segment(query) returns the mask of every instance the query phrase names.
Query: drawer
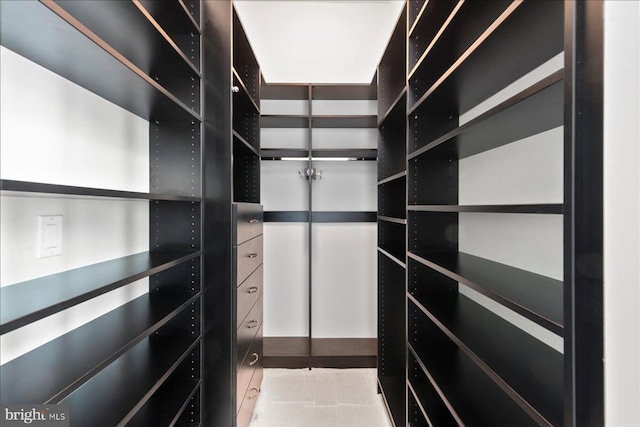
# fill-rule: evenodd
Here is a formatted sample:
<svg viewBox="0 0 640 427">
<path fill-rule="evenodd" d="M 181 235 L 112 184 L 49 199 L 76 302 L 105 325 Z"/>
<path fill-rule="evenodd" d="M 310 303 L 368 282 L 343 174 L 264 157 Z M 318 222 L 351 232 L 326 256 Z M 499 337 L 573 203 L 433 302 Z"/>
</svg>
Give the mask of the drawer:
<svg viewBox="0 0 640 427">
<path fill-rule="evenodd" d="M 262 296 L 261 296 L 256 303 L 247 316 L 238 328 L 236 337 L 236 371 L 242 363 L 248 351 L 262 324 L 262 315 L 263 311 Z"/>
<path fill-rule="evenodd" d="M 246 317 L 259 298 L 262 294 L 263 286 L 263 267 L 261 264 L 258 269 L 251 274 L 248 279 L 243 282 L 237 289 L 236 301 L 237 307 L 237 320 L 236 325 L 239 326 Z"/>
<path fill-rule="evenodd" d="M 233 239 L 234 245 L 238 245 L 247 241 L 263 233 L 263 217 L 262 206 L 258 204 L 244 203 L 238 203 L 233 205 L 233 213 L 235 226 Z"/>
<path fill-rule="evenodd" d="M 247 277 L 261 265 L 263 260 L 263 237 L 260 235 L 236 247 L 236 268 L 237 280 L 236 285 L 239 285 L 245 281 Z"/>
<path fill-rule="evenodd" d="M 249 385 L 256 369 L 262 369 L 263 365 L 263 351 L 262 328 L 261 327 L 245 358 L 237 371 L 237 380 L 236 384 L 237 400 L 236 410 L 239 410 L 249 388 Z"/>
<path fill-rule="evenodd" d="M 263 369 L 258 366 L 255 370 L 246 394 L 237 415 L 237 427 L 247 427 L 249 424 L 257 398 L 260 392 L 263 375 Z"/>
</svg>

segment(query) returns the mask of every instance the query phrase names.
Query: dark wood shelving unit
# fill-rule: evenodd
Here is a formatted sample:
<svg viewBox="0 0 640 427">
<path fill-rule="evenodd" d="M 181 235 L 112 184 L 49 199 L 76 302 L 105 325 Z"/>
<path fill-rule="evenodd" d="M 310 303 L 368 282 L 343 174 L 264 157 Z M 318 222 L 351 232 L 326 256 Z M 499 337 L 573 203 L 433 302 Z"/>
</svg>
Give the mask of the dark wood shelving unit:
<svg viewBox="0 0 640 427">
<path fill-rule="evenodd" d="M 190 421 L 186 420 L 181 425 L 180 420 L 187 415 L 184 411 L 190 401 L 197 392 L 200 386 L 200 380 L 174 380 L 168 379 L 158 390 L 144 405 L 127 423 L 128 427 L 165 426 L 183 425 Z"/>
<path fill-rule="evenodd" d="M 2 335 L 71 308 L 143 278 L 149 279 L 149 292 L 122 305 L 4 364 L 0 380 L 2 403 L 69 403 L 71 426 L 111 426 L 134 418 L 142 425 L 201 424 L 201 388 L 203 296 L 207 285 L 203 273 L 206 242 L 204 238 L 203 153 L 210 149 L 201 132 L 203 117 L 201 93 L 203 76 L 200 61 L 203 35 L 199 0 L 112 2 L 57 1 L 2 2 L 1 42 L 4 47 L 149 122 L 149 193 L 116 189 L 1 179 L 2 196 L 26 196 L 31 198 L 78 199 L 141 200 L 149 202 L 149 250 L 2 287 Z M 162 402 L 163 413 L 154 418 L 150 411 L 137 412 L 148 402 Z M 189 392 L 174 393 L 161 386 L 168 378 L 172 384 L 188 384 Z"/>
<path fill-rule="evenodd" d="M 407 425 L 406 345 L 406 262 L 407 228 L 406 201 L 407 170 L 406 165 L 406 108 L 407 96 L 406 79 L 407 5 L 401 13 L 377 68 L 378 88 L 378 111 L 377 124 L 379 133 L 378 140 L 378 306 L 378 384 L 394 427 Z"/>
<path fill-rule="evenodd" d="M 406 374 L 405 413 L 400 417 L 387 405 L 396 425 L 424 426 L 457 425 L 523 426 L 528 425 L 579 425 L 587 412 L 601 420 L 602 395 L 602 372 L 585 372 L 585 366 L 601 365 L 577 358 L 575 344 L 598 355 L 602 352 L 587 344 L 586 299 L 587 280 L 576 286 L 575 254 L 596 246 L 578 246 L 575 230 L 586 216 L 594 216 L 595 234 L 600 232 L 597 210 L 577 214 L 576 203 L 594 200 L 585 186 L 576 185 L 589 175 L 583 147 L 576 134 L 588 139 L 601 125 L 586 126 L 581 115 L 599 111 L 581 97 L 598 94 L 601 75 L 594 71 L 599 65 L 599 38 L 586 38 L 587 27 L 599 34 L 600 24 L 587 16 L 601 18 L 600 5 L 585 8 L 572 2 L 510 1 L 446 1 L 406 0 L 405 26 L 395 30 L 378 68 L 379 86 L 379 250 L 379 336 L 390 342 L 395 333 L 407 339 L 394 341 L 393 356 L 403 354 L 405 341 L 409 349 L 398 370 Z M 522 146 L 489 152 L 563 126 L 564 130 L 564 200 L 550 194 L 547 199 L 494 199 L 493 194 L 468 203 L 459 187 L 467 183 L 479 160 L 501 155 Z M 478 226 L 475 221 L 542 221 L 543 216 L 552 221 L 562 218 L 564 224 L 563 281 L 493 260 L 489 253 L 496 248 L 488 243 L 472 255 L 468 245 L 476 237 L 468 227 Z M 392 283 L 400 282 L 402 271 L 407 282 L 404 298 L 396 300 L 397 311 L 408 310 L 395 326 L 388 322 Z M 384 79 L 399 74 L 390 65 L 407 66 L 400 78 L 391 82 Z M 380 388 L 385 392 L 382 379 L 389 365 L 378 371 Z M 388 348 L 379 348 L 379 357 L 392 357 Z M 596 330 L 595 346 L 603 344 L 600 330 Z M 564 352 L 557 350 L 558 338 L 564 342 Z M 558 55 L 564 55 L 564 66 L 557 65 Z M 587 45 L 593 54 L 586 66 Z M 401 47 L 399 32 L 403 30 L 405 47 Z M 460 161 L 482 153 L 472 162 Z M 534 150 L 533 139 L 529 139 L 527 149 Z M 516 242 L 497 242 L 505 248 Z M 499 189 L 483 188 L 489 195 Z M 585 128 L 569 128 L 580 122 Z M 587 391 L 586 382 L 596 387 Z"/>
</svg>

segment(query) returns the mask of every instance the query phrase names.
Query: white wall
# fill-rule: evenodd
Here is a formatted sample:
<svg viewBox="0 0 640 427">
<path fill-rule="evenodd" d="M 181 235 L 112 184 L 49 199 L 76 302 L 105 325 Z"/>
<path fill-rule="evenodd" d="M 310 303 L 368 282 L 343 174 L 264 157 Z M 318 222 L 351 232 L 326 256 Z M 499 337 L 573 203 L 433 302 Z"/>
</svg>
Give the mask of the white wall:
<svg viewBox="0 0 640 427">
<path fill-rule="evenodd" d="M 1 178 L 8 179 L 147 192 L 149 187 L 148 130 L 147 122 L 2 47 L 0 51 L 0 128 Z M 3 192 L 0 198 L 0 287 L 78 267 L 148 250 L 148 202 L 137 201 Z M 4 335 L 0 339 L 0 363 L 5 363 L 123 304 L 147 291 L 147 280 L 142 280 Z M 62 255 L 38 259 L 38 215 L 63 215 Z"/>
<path fill-rule="evenodd" d="M 604 6 L 605 21 L 604 94 L 604 282 L 605 382 L 605 419 L 607 427 L 632 427 L 640 425 L 640 321 L 640 91 L 640 4 L 636 1 L 605 1 Z"/>
</svg>

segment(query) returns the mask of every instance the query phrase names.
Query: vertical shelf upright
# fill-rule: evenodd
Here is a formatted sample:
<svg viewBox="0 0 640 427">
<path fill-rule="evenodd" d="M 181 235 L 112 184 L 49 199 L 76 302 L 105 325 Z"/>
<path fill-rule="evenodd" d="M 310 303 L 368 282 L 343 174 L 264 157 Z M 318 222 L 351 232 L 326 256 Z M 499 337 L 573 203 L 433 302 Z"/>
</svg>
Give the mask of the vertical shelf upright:
<svg viewBox="0 0 640 427">
<path fill-rule="evenodd" d="M 378 356 L 377 361 L 378 383 L 391 418 L 395 426 L 405 425 L 407 388 L 406 379 L 406 329 L 405 325 L 406 311 L 406 239 L 407 235 L 406 196 L 406 52 L 407 8 L 405 7 L 401 14 L 377 69 L 378 87 L 378 218 Z"/>
<path fill-rule="evenodd" d="M 80 203 L 135 200 L 149 202 L 149 250 L 1 287 L 1 333 L 18 332 L 24 327 L 144 278 L 149 280 L 148 292 L 2 365 L 0 377 L 2 403 L 61 403 L 69 405 L 71 426 L 154 425 L 199 425 L 201 421 L 202 305 L 203 227 L 201 132 L 200 1 L 134 2 L 47 2 L 27 1 L 1 3 L 1 42 L 4 47 L 109 102 L 149 122 L 149 192 L 135 192 L 112 187 L 100 188 L 86 187 L 73 179 L 79 171 L 66 169 L 67 183 L 8 179 L 3 176 L 0 185 L 3 197 L 16 195 L 41 201 L 71 196 Z M 85 241 L 82 247 L 93 248 L 96 242 Z M 113 22 L 128 22 L 126 28 Z"/>
</svg>

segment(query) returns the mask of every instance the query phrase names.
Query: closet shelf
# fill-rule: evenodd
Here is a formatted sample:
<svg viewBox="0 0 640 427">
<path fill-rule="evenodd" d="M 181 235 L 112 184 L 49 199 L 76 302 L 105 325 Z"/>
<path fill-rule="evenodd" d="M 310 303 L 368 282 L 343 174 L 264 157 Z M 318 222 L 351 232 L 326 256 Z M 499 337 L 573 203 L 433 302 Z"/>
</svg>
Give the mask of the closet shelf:
<svg viewBox="0 0 640 427">
<path fill-rule="evenodd" d="M 398 127 L 405 126 L 406 114 L 405 115 L 406 103 L 406 97 L 407 89 L 405 85 L 402 89 L 400 93 L 385 113 L 378 121 L 378 127 Z"/>
<path fill-rule="evenodd" d="M 463 283 L 495 301 L 534 322 L 559 335 L 563 335 L 563 282 L 554 279 L 517 268 L 464 253 L 440 253 L 417 254 L 409 251 L 408 257 L 456 281 Z"/>
<path fill-rule="evenodd" d="M 399 259 L 386 250 L 381 247 L 378 247 L 378 251 L 403 268 L 406 268 L 406 263 L 403 261 Z"/>
<path fill-rule="evenodd" d="M 154 121 L 201 121 L 201 116 L 186 105 L 153 78 L 129 60 L 54 2 L 24 1 L 12 1 L 2 3 L 1 28 L 2 44 L 9 49 L 109 101 L 147 120 Z M 67 52 L 73 52 L 74 61 L 68 59 Z M 72 4 L 84 2 L 67 1 L 65 7 Z M 117 30 L 121 31 L 122 26 L 117 26 Z"/>
<path fill-rule="evenodd" d="M 393 181 L 403 179 L 401 178 L 406 178 L 407 174 L 406 170 L 390 176 L 378 181 L 378 186 L 384 185 L 388 183 L 392 183 Z"/>
<path fill-rule="evenodd" d="M 141 253 L 91 265 L 0 288 L 0 333 L 4 334 L 38 320 L 143 278 L 170 268 L 201 255 L 200 251 L 188 252 L 155 251 Z"/>
<path fill-rule="evenodd" d="M 127 59 L 147 75 L 157 79 L 161 82 L 165 79 L 192 77 L 197 79 L 201 76 L 199 71 L 148 11 L 145 6 L 151 4 L 137 1 L 121 1 L 114 4 L 107 2 L 84 2 L 73 0 L 58 0 L 54 2 L 64 11 L 79 21 L 88 31 L 92 32 L 104 42 Z M 158 10 L 165 8 L 167 4 L 176 2 L 162 2 L 153 9 Z M 149 47 L 153 47 L 154 56 L 150 56 Z M 107 23 L 111 21 L 121 23 L 116 26 Z"/>
<path fill-rule="evenodd" d="M 0 180 L 0 188 L 2 192 L 12 192 L 32 194 L 36 196 L 41 195 L 64 195 L 86 197 L 134 199 L 143 200 L 166 201 L 202 202 L 200 197 L 165 194 L 136 192 L 86 187 L 82 187 L 34 182 L 10 180 Z"/>
<path fill-rule="evenodd" d="M 417 67 L 409 79 L 409 115 L 414 114 L 419 107 L 419 114 L 440 115 L 458 115 L 467 111 L 546 61 L 563 51 L 563 4 L 560 2 L 549 5 L 545 2 L 525 1 L 515 7 L 505 19 L 495 21 L 491 31 L 487 31 L 473 42 L 473 47 L 449 64 L 447 70 L 435 70 L 425 65 L 445 59 L 435 58 L 436 54 L 449 55 L 450 46 L 443 43 L 440 52 L 431 52 L 428 56 L 433 58 Z M 475 22 L 473 27 L 459 20 L 459 25 L 464 26 L 462 34 L 473 31 L 477 21 L 475 15 L 470 22 Z M 465 2 L 461 11 L 480 6 L 475 2 Z M 540 31 L 538 24 L 541 20 L 545 22 L 545 31 Z M 510 58 L 507 63 L 503 58 Z M 423 75 L 426 71 L 431 75 Z"/>
<path fill-rule="evenodd" d="M 423 367 L 416 359 L 413 353 L 408 352 L 407 363 L 407 385 L 416 402 L 424 416 L 435 426 L 458 426 L 462 424 L 459 419 L 456 419 L 449 408 L 444 403 L 445 397 L 438 393 L 433 384 L 433 380 L 428 376 Z"/>
<path fill-rule="evenodd" d="M 534 84 L 469 122 L 428 143 L 423 147 L 408 155 L 409 160 L 435 149 L 439 147 L 448 153 L 452 152 L 459 159 L 481 153 L 562 125 L 563 121 L 563 98 L 564 88 L 563 81 L 564 71 L 560 70 Z"/>
<path fill-rule="evenodd" d="M 416 295 L 409 293 L 408 298 L 472 360 L 515 401 L 542 424 L 561 425 L 563 418 L 563 357 L 560 353 L 463 295 L 459 294 L 455 297 Z"/>
<path fill-rule="evenodd" d="M 312 151 L 311 154 L 314 159 L 320 161 L 324 158 L 328 159 L 337 158 L 347 158 L 350 160 L 377 160 L 377 149 L 317 149 Z M 306 161 L 309 157 L 309 151 L 304 149 L 261 149 L 261 157 L 265 160 L 278 160 L 284 157 L 289 157 L 300 158 L 300 161 Z"/>
<path fill-rule="evenodd" d="M 233 72 L 233 84 L 239 88 L 239 92 L 234 94 L 234 101 L 240 98 L 238 103 L 234 103 L 234 113 L 237 113 L 241 111 L 254 113 L 260 115 L 260 109 L 256 103 L 253 99 L 248 89 L 243 80 L 234 67 Z M 240 107 L 241 110 L 237 110 L 235 106 Z"/>
<path fill-rule="evenodd" d="M 444 72 L 470 49 L 474 43 L 482 40 L 488 33 L 487 28 L 500 24 L 500 18 L 503 13 L 508 14 L 509 7 L 518 7 L 517 3 L 505 0 L 488 3 L 456 1 L 436 2 L 427 6 L 423 21 L 419 21 L 409 39 L 411 51 L 408 60 L 409 67 L 408 81 L 419 71 L 421 79 L 425 78 L 427 87 L 434 83 Z M 423 64 L 428 69 L 422 69 Z"/>
<path fill-rule="evenodd" d="M 127 427 L 168 426 L 181 425 L 176 423 L 188 405 L 191 399 L 199 389 L 201 384 L 201 380 L 178 380 L 168 379 L 158 390 L 131 419 L 127 424 Z"/>
<path fill-rule="evenodd" d="M 430 3 L 438 3 L 436 2 L 430 2 L 427 0 L 409 0 L 409 22 L 408 20 L 409 27 L 408 36 L 411 36 L 416 27 L 421 20 L 425 10 Z"/>
<path fill-rule="evenodd" d="M 243 145 L 246 149 L 251 151 L 254 155 L 259 157 L 261 155 L 259 151 L 248 142 L 245 138 L 240 135 L 237 131 L 233 130 L 233 134 L 234 140 Z"/>
<path fill-rule="evenodd" d="M 46 403 L 58 402 L 78 388 L 93 376 L 136 344 L 156 331 L 199 298 L 200 294 L 157 291 L 143 295 L 52 341 L 0 367 L 3 402 L 10 403 L 21 403 L 31 401 Z M 87 347 L 87 343 L 92 343 L 87 351 L 76 351 Z"/>
<path fill-rule="evenodd" d="M 351 115 L 353 116 L 345 115 L 325 115 L 321 116 L 312 116 L 311 118 L 314 128 L 377 128 L 377 117 L 373 115 Z"/>
<path fill-rule="evenodd" d="M 201 29 L 198 23 L 185 4 L 182 0 L 158 2 L 153 0 L 133 0 L 141 4 L 158 22 L 167 32 L 187 35 L 191 33 L 201 34 Z"/>
<path fill-rule="evenodd" d="M 152 337 L 143 340 L 73 393 L 60 402 L 69 405 L 74 421 L 77 425 L 103 427 L 125 424 L 164 382 L 200 341 L 200 337 L 186 338 L 163 336 L 163 340 L 156 340 Z"/>
<path fill-rule="evenodd" d="M 398 218 L 387 216 L 382 215 L 378 215 L 378 220 L 381 221 L 389 222 L 406 225 L 408 223 L 407 222 L 406 218 Z"/>
<path fill-rule="evenodd" d="M 376 86 L 368 84 L 314 84 L 312 87 L 312 100 L 377 100 L 377 95 Z"/>
<path fill-rule="evenodd" d="M 520 204 L 516 205 L 502 204 L 497 205 L 408 205 L 407 210 L 412 211 L 437 212 L 462 212 L 485 213 L 502 213 L 525 214 L 563 214 L 563 204 Z"/>
<path fill-rule="evenodd" d="M 303 84 L 263 84 L 261 88 L 261 99 L 274 100 L 309 100 L 309 85 Z"/>
<path fill-rule="evenodd" d="M 307 115 L 261 115 L 261 128 L 309 128 L 309 123 L 310 117 Z"/>
<path fill-rule="evenodd" d="M 468 425 L 540 427 L 541 426 L 530 417 L 511 399 L 476 365 L 464 354 L 460 354 L 454 343 L 438 331 L 428 331 L 434 335 L 419 338 L 421 342 L 417 342 L 412 338 L 408 350 L 415 359 L 427 377 L 433 381 L 432 385 L 436 389 L 452 412 L 452 416 L 461 421 L 461 425 Z M 409 300 L 410 313 L 413 305 Z M 432 351 L 435 347 L 439 351 Z"/>
</svg>

